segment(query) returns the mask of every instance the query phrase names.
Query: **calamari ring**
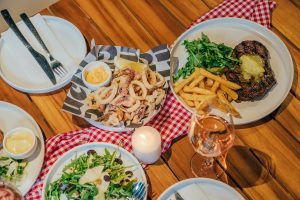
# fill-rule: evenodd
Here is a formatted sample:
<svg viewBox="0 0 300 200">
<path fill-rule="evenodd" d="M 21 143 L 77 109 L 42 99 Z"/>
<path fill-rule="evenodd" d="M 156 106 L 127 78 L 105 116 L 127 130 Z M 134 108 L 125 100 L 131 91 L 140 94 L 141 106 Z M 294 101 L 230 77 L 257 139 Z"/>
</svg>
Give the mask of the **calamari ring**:
<svg viewBox="0 0 300 200">
<path fill-rule="evenodd" d="M 148 101 L 145 102 L 146 109 L 145 114 L 147 115 L 151 113 L 155 110 L 155 105 L 152 103 Z"/>
<path fill-rule="evenodd" d="M 159 89 L 158 93 L 159 93 L 155 101 L 155 105 L 157 105 L 161 103 L 165 96 L 165 91 L 163 89 Z"/>
<path fill-rule="evenodd" d="M 146 68 L 142 73 L 142 81 L 147 89 L 151 89 L 154 88 L 155 84 L 157 83 L 156 79 L 156 75 L 150 68 Z M 149 72 L 150 78 L 150 84 L 148 81 L 147 73 Z"/>
<path fill-rule="evenodd" d="M 111 102 L 110 104 L 115 105 L 116 105 L 117 102 L 122 98 L 123 98 L 123 95 L 120 95 L 120 94 L 114 98 Z"/>
<path fill-rule="evenodd" d="M 156 72 L 155 71 L 156 80 L 159 80 L 158 82 L 156 81 L 156 84 L 153 85 L 156 87 L 162 87 L 164 85 L 165 81 L 165 79 L 160 73 Z"/>
<path fill-rule="evenodd" d="M 145 86 L 142 82 L 137 80 L 134 80 L 130 83 L 129 88 L 129 92 L 130 96 L 134 98 L 135 99 L 140 100 L 144 100 L 147 94 L 147 90 Z M 134 90 L 133 85 L 136 85 L 140 87 L 142 92 L 142 95 L 140 96 L 137 95 Z"/>
<path fill-rule="evenodd" d="M 92 109 L 96 109 L 100 106 L 99 105 L 96 100 L 95 95 L 94 93 L 90 93 L 87 98 L 86 102 L 89 108 L 90 107 Z"/>
<path fill-rule="evenodd" d="M 97 97 L 103 92 L 106 87 L 100 87 L 99 89 L 92 93 L 96 96 L 94 97 Z"/>
<path fill-rule="evenodd" d="M 126 109 L 124 108 L 122 108 L 123 111 L 127 113 L 131 113 L 135 111 L 141 106 L 141 103 L 138 99 L 135 104 L 131 107 Z"/>
<path fill-rule="evenodd" d="M 116 94 L 118 89 L 118 85 L 114 84 L 110 85 L 112 86 L 106 87 L 102 90 L 100 91 L 102 92 L 98 93 L 99 97 L 98 95 L 97 102 L 100 104 L 106 104 L 112 101 L 114 98 Z M 105 98 L 110 91 L 111 91 L 111 92 L 107 98 Z"/>
</svg>

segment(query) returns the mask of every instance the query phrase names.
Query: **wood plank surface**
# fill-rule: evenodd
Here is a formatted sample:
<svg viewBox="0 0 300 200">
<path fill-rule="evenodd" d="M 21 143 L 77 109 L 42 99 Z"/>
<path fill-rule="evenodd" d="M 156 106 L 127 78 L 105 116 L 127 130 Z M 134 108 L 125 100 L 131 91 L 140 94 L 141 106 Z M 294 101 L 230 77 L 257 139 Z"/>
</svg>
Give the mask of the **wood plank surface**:
<svg viewBox="0 0 300 200">
<path fill-rule="evenodd" d="M 299 114 L 300 102 L 299 72 L 300 68 L 300 28 L 299 24 L 300 10 L 298 1 L 293 0 L 276 0 L 277 6 L 272 16 L 272 31 L 281 38 L 288 48 L 293 58 L 295 73 L 292 89 L 280 107 L 267 117 L 249 125 L 237 127 L 235 145 L 228 153 L 226 166 L 222 164 L 225 173 L 222 181 L 226 181 L 247 199 L 300 199 L 300 190 L 298 178 L 300 174 L 300 118 Z M 190 24 L 194 20 L 222 2 L 221 0 L 116 0 L 62 0 L 40 12 L 44 15 L 51 15 L 63 18 L 71 22 L 78 27 L 86 39 L 88 47 L 91 40 L 95 38 L 96 44 L 106 44 L 121 45 L 139 48 L 143 51 L 163 43 L 171 44 Z M 12 103 L 22 108 L 32 115 L 40 126 L 46 138 L 71 130 L 89 126 L 85 121 L 62 111 L 61 108 L 70 85 L 50 94 L 33 95 L 20 92 L 12 88 L 1 79 L 0 84 L 0 100 Z M 193 177 L 190 169 L 189 162 L 194 152 L 186 136 L 174 141 L 170 149 L 154 164 L 148 166 L 145 170 L 149 180 L 149 199 L 156 199 L 167 188 L 178 181 Z"/>
</svg>

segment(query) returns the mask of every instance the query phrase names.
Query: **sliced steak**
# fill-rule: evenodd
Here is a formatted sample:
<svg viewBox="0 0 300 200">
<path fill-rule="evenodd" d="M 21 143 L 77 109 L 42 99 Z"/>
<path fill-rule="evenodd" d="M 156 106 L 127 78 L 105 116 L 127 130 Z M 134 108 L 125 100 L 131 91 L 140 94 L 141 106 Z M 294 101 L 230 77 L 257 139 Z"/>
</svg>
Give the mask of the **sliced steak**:
<svg viewBox="0 0 300 200">
<path fill-rule="evenodd" d="M 257 41 L 243 41 L 234 48 L 233 53 L 233 57 L 239 58 L 243 55 L 259 55 L 264 61 L 264 68 L 265 72 L 258 82 L 252 78 L 249 80 L 244 79 L 240 66 L 236 65 L 233 70 L 229 70 L 225 73 L 228 80 L 236 83 L 242 86 L 237 92 L 238 94 L 238 100 L 243 101 L 253 101 L 258 100 L 265 96 L 272 87 L 276 84 L 276 80 L 273 72 L 270 66 L 269 61 L 269 53 L 267 49 L 264 45 Z"/>
</svg>

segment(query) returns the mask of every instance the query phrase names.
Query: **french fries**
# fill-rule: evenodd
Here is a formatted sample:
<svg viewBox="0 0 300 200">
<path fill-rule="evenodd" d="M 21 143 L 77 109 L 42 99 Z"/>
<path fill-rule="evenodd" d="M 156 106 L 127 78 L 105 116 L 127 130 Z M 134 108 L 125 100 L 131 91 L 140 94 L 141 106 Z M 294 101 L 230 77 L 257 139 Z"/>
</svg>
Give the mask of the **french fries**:
<svg viewBox="0 0 300 200">
<path fill-rule="evenodd" d="M 183 88 L 183 91 L 188 93 L 192 93 L 203 94 L 211 95 L 215 94 L 215 93 L 209 90 L 203 88 L 197 87 L 193 87 L 187 86 Z"/>
<path fill-rule="evenodd" d="M 192 74 L 186 79 L 185 79 L 176 86 L 175 87 L 175 92 L 178 93 L 183 87 L 189 83 L 196 77 L 198 77 L 199 73 L 199 70 L 194 70 L 196 71 Z"/>
<path fill-rule="evenodd" d="M 218 76 L 211 73 L 202 68 L 196 68 L 195 72 L 185 79 L 179 81 L 174 84 L 174 91 L 179 95 L 186 105 L 193 108 L 201 114 L 205 113 L 205 112 L 209 105 L 220 110 L 224 112 L 231 111 L 232 115 L 237 117 L 241 115 L 238 112 L 230 102 L 238 99 L 238 95 L 235 90 L 241 88 L 238 84 L 228 81 L 225 76 Z"/>
<path fill-rule="evenodd" d="M 202 75 L 215 81 L 217 81 L 231 89 L 232 89 L 236 90 L 241 88 L 241 86 L 235 83 L 228 81 L 224 79 L 219 76 L 213 74 L 209 72 L 202 68 L 199 68 L 198 73 L 200 73 Z"/>
</svg>

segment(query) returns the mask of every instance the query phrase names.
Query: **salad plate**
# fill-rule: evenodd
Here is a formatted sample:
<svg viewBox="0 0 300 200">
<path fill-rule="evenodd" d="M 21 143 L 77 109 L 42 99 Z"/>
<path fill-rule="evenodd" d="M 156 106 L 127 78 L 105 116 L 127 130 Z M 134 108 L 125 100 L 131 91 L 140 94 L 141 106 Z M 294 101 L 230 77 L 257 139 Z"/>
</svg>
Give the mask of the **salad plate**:
<svg viewBox="0 0 300 200">
<path fill-rule="evenodd" d="M 78 28 L 68 21 L 54 16 L 42 16 L 38 14 L 32 17 L 31 20 L 40 34 L 47 47 L 53 56 L 61 62 L 63 63 L 68 72 L 63 78 L 56 76 L 57 83 L 53 85 L 42 69 L 22 43 L 18 40 L 16 35 L 10 30 L 3 32 L 0 41 L 0 77 L 11 86 L 20 91 L 30 93 L 46 93 L 54 91 L 61 88 L 70 82 L 72 77 L 76 72 L 80 63 L 85 56 L 87 51 L 85 40 L 82 34 Z M 40 45 L 22 21 L 21 21 L 16 24 L 24 36 L 34 48 L 36 50 L 48 58 Z M 15 59 L 17 55 L 18 59 Z"/>
<path fill-rule="evenodd" d="M 0 127 L 4 134 L 9 131 L 17 127 L 25 127 L 31 129 L 37 137 L 39 142 L 37 143 L 39 144 L 38 149 L 34 155 L 27 160 L 27 165 L 24 169 L 21 179 L 13 183 L 20 191 L 23 196 L 28 192 L 36 180 L 41 170 L 44 158 L 44 142 L 43 135 L 38 125 L 34 119 L 26 112 L 20 108 L 12 104 L 0 100 Z M 3 150 L 1 150 L 1 157 L 3 157 Z"/>
<path fill-rule="evenodd" d="M 215 200 L 219 199 L 226 200 L 243 200 L 244 198 L 235 190 L 228 185 L 222 182 L 213 179 L 205 178 L 192 178 L 185 180 L 181 181 L 173 185 L 163 192 L 158 198 L 158 200 L 177 200 L 174 194 L 178 193 L 183 199 L 196 200 L 208 200 L 206 199 Z"/>
<path fill-rule="evenodd" d="M 111 162 L 114 163 L 117 158 L 120 165 L 116 164 L 118 166 L 122 165 L 123 169 L 131 172 L 125 172 L 125 174 L 131 173 L 132 174 L 126 182 L 142 182 L 146 184 L 147 180 L 143 169 L 137 159 L 130 153 L 126 150 L 116 145 L 102 142 L 97 142 L 93 143 L 89 143 L 81 145 L 68 151 L 57 160 L 51 168 L 44 181 L 42 195 L 42 199 L 46 200 L 49 196 L 53 197 L 54 194 L 60 193 L 60 195 L 72 195 L 63 193 L 62 186 L 56 187 L 57 183 L 64 182 L 65 187 L 70 187 L 68 181 L 62 179 L 62 177 L 73 176 L 72 173 L 73 173 L 80 169 L 85 169 L 83 175 L 80 171 L 80 178 L 77 185 L 77 188 L 82 187 L 78 184 L 82 184 L 92 186 L 99 183 L 97 191 L 101 190 L 105 187 L 106 188 L 104 192 L 102 191 L 104 197 L 108 193 L 113 194 L 113 191 L 119 190 L 115 186 L 117 179 L 122 179 L 122 176 L 127 176 L 123 174 L 118 177 L 113 176 L 114 171 L 113 167 L 107 167 Z M 98 169 L 104 177 L 90 181 L 81 182 L 87 178 L 89 179 L 99 175 Z M 88 165 L 90 159 L 102 159 L 102 161 L 97 160 L 90 163 L 100 163 L 92 167 Z M 87 163 L 78 164 L 79 159 L 87 159 Z M 77 191 L 77 194 L 83 195 L 83 191 Z M 114 161 L 110 161 L 111 155 L 114 159 Z M 87 176 L 89 170 L 91 173 Z M 104 176 L 109 176 L 109 178 L 105 178 Z M 106 187 L 102 184 L 108 184 Z M 95 196 L 90 197 L 95 199 Z M 91 154 L 93 158 L 90 158 Z M 104 164 L 101 164 L 103 160 Z M 77 162 L 77 165 L 73 164 Z M 118 199 L 122 199 L 120 196 Z M 147 195 L 145 195 L 146 200 Z"/>
<path fill-rule="evenodd" d="M 177 68 L 174 71 L 173 75 L 177 73 L 180 68 L 184 67 L 187 62 L 188 53 L 187 53 L 183 44 L 184 40 L 191 41 L 200 38 L 202 33 L 208 36 L 210 40 L 218 44 L 224 43 L 227 46 L 233 48 L 243 41 L 250 40 L 255 40 L 263 44 L 269 52 L 270 58 L 269 63 L 274 73 L 277 84 L 260 100 L 252 101 L 233 102 L 232 104 L 236 110 L 240 113 L 240 117 L 234 119 L 236 125 L 241 125 L 251 123 L 266 116 L 276 109 L 284 100 L 288 94 L 292 85 L 294 74 L 294 68 L 291 56 L 285 44 L 270 30 L 256 23 L 244 19 L 232 18 L 219 18 L 215 19 L 209 20 L 194 26 L 185 32 L 175 41 L 171 50 L 171 57 L 177 57 L 179 61 Z M 178 101 L 180 101 L 185 108 L 191 112 L 195 110 L 186 105 L 176 93 L 173 87 L 171 88 Z M 221 114 L 222 111 L 214 110 L 215 114 Z"/>
</svg>

